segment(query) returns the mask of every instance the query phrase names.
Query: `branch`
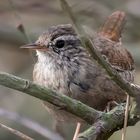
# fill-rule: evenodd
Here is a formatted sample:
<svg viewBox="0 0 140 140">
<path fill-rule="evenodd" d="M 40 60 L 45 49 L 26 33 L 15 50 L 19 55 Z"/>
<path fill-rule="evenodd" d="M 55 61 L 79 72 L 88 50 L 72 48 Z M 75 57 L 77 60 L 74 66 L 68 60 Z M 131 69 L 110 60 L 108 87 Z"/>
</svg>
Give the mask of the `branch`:
<svg viewBox="0 0 140 140">
<path fill-rule="evenodd" d="M 124 110 L 124 107 L 121 105 L 118 106 L 108 113 L 107 114 L 109 115 L 105 116 L 107 115 L 104 116 L 104 115 L 98 120 L 88 129 L 84 132 L 80 134 L 77 140 L 88 140 L 86 139 L 91 140 L 107 140 L 109 136 L 114 132 L 111 131 L 115 128 L 116 128 L 120 129 L 122 124 L 123 124 L 124 112 L 123 114 Z"/>
<path fill-rule="evenodd" d="M 62 109 L 71 113 L 81 118 L 90 124 L 93 124 L 93 126 L 88 130 L 84 133 L 80 135 L 78 140 L 85 140 L 85 137 L 88 137 L 95 138 L 95 140 L 98 140 L 98 137 L 102 136 L 103 137 L 108 136 L 108 137 L 115 131 L 121 128 L 123 124 L 124 112 L 124 107 L 120 105 L 121 106 L 118 106 L 111 111 L 107 113 L 104 113 L 96 110 L 82 103 L 81 102 L 61 94 L 59 94 L 50 90 L 46 88 L 36 84 L 28 80 L 22 79 L 13 75 L 4 72 L 0 72 L 0 85 L 14 89 L 15 89 L 22 92 L 37 98 L 50 103 L 61 108 Z M 136 122 L 140 120 L 140 116 L 139 118 L 135 118 L 135 115 L 133 118 L 129 118 L 129 122 L 128 125 L 134 125 Z"/>
<path fill-rule="evenodd" d="M 14 3 L 12 0 L 8 0 L 9 4 L 10 7 L 13 12 L 14 15 L 16 20 L 17 20 L 17 28 L 22 34 L 27 42 L 31 42 L 31 40 L 26 32 L 26 31 L 21 18 Z"/>
<path fill-rule="evenodd" d="M 122 128 L 123 128 L 124 110 L 125 110 L 124 108 L 125 104 L 121 104 L 123 105 L 120 105 L 116 107 L 112 110 L 104 115 L 102 115 L 102 117 L 95 122 L 91 127 L 84 132 L 79 135 L 77 139 L 78 140 L 108 140 L 109 137 L 116 131 Z M 136 117 L 137 118 L 132 117 L 134 118 L 129 118 L 128 124 L 126 125 L 131 126 L 132 126 L 136 124 L 140 119 L 140 118 Z"/>
<path fill-rule="evenodd" d="M 102 112 L 96 110 L 82 103 L 81 102 L 64 95 L 56 93 L 56 92 L 51 91 L 51 90 L 36 84 L 28 80 L 22 79 L 13 75 L 4 72 L 0 72 L 0 85 L 2 85 L 16 90 L 21 91 L 27 94 L 48 102 L 65 110 L 81 118 L 91 124 L 98 118 L 102 115 Z"/>
<path fill-rule="evenodd" d="M 41 135 L 47 139 L 52 140 L 57 140 L 55 139 L 59 140 L 63 140 L 63 138 L 58 134 L 57 133 L 50 130 L 46 127 L 42 126 L 38 123 L 25 117 L 21 116 L 18 114 L 14 112 L 13 112 L 0 108 L 0 117 L 3 117 L 10 120 L 14 121 L 18 124 L 20 124 L 25 127 L 32 130 Z"/>
</svg>

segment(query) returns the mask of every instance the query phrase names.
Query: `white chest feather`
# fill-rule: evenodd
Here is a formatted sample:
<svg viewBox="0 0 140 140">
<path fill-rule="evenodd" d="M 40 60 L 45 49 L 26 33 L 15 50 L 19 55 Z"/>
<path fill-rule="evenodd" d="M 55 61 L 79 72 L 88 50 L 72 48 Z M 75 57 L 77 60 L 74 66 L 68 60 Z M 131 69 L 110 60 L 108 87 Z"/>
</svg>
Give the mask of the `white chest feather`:
<svg viewBox="0 0 140 140">
<path fill-rule="evenodd" d="M 33 80 L 37 83 L 41 85 L 46 86 L 46 87 L 56 91 L 59 92 L 63 93 L 64 94 L 68 94 L 65 92 L 69 92 L 66 90 L 68 89 L 67 84 L 67 80 L 66 82 L 67 77 L 67 73 L 63 71 L 62 70 L 59 66 L 60 65 L 56 65 L 53 61 L 52 58 L 44 56 L 38 52 L 37 53 L 39 61 L 37 63 L 34 68 L 33 75 Z"/>
</svg>

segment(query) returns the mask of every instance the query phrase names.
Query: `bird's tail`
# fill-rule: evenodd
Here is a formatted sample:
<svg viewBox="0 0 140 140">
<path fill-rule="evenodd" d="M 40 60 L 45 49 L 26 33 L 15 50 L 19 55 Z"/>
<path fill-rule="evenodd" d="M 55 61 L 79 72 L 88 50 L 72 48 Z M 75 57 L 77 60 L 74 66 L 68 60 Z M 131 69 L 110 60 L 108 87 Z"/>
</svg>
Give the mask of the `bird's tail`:
<svg viewBox="0 0 140 140">
<path fill-rule="evenodd" d="M 117 11 L 115 12 L 111 15 L 110 15 L 102 27 L 99 31 L 98 34 L 103 36 L 113 41 L 114 41 L 118 42 L 121 36 L 122 30 L 124 27 L 126 20 L 126 16 L 124 12 L 120 11 Z"/>
</svg>

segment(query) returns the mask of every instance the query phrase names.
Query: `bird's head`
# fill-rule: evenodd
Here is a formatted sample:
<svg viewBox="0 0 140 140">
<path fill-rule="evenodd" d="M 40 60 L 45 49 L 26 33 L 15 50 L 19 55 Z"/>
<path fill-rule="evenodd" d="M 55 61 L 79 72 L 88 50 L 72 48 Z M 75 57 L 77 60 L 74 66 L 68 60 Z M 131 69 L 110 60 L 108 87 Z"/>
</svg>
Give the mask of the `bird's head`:
<svg viewBox="0 0 140 140">
<path fill-rule="evenodd" d="M 47 56 L 45 57 L 52 56 L 57 56 L 57 58 L 60 57 L 68 57 L 66 58 L 72 57 L 81 50 L 81 44 L 80 40 L 78 36 L 70 24 L 64 24 L 66 25 L 61 25 L 53 26 L 50 28 L 45 32 L 41 35 L 39 37 L 35 43 L 25 45 L 20 48 L 25 48 L 29 49 L 36 50 L 38 55 Z"/>
</svg>

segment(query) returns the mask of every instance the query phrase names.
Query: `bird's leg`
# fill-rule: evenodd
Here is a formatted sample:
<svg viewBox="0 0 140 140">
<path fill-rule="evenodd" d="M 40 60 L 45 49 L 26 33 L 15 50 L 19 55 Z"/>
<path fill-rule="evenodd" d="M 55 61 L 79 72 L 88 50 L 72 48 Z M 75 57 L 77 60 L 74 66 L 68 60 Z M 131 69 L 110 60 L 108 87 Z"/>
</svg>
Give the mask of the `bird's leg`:
<svg viewBox="0 0 140 140">
<path fill-rule="evenodd" d="M 107 104 L 106 108 L 105 108 L 104 112 L 108 112 L 113 108 L 118 105 L 120 104 L 115 101 L 109 101 Z"/>
<path fill-rule="evenodd" d="M 82 123 L 78 122 L 76 128 L 74 136 L 73 135 L 73 140 L 76 140 L 78 135 L 80 131 L 81 124 Z"/>
<path fill-rule="evenodd" d="M 126 102 L 125 111 L 124 124 L 122 134 L 122 140 L 125 140 L 126 136 L 126 132 L 128 119 L 129 111 L 130 97 L 127 93 L 127 98 Z"/>
</svg>

